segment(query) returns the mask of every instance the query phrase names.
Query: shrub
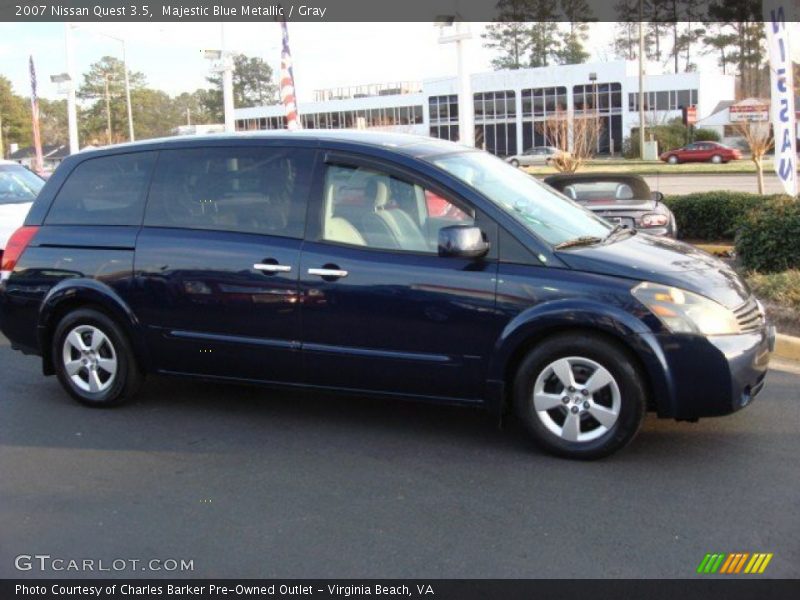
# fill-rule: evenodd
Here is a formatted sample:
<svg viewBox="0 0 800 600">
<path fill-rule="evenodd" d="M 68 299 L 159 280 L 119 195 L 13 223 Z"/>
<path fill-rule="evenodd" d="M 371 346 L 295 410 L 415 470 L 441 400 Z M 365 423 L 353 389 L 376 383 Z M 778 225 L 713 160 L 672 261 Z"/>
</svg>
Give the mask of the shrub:
<svg viewBox="0 0 800 600">
<path fill-rule="evenodd" d="M 765 197 L 755 194 L 739 192 L 714 191 L 666 197 L 665 202 L 675 215 L 679 237 L 683 239 L 710 241 L 733 240 L 738 227 L 749 211 L 768 201 Z"/>
<path fill-rule="evenodd" d="M 762 272 L 774 272 L 800 268 L 800 201 L 785 196 L 772 199 L 749 212 L 739 223 L 736 235 L 736 252 L 744 267 Z"/>
<path fill-rule="evenodd" d="M 717 131 L 710 129 L 699 128 L 695 130 L 694 135 L 694 141 L 708 141 L 719 142 L 721 141 L 721 137 Z"/>
<path fill-rule="evenodd" d="M 800 311 L 800 270 L 788 270 L 781 272 L 767 274 L 754 272 L 746 274 L 747 281 L 755 294 L 761 298 L 783 306 L 787 306 Z"/>
<path fill-rule="evenodd" d="M 678 119 L 662 125 L 650 126 L 646 128 L 646 139 L 649 140 L 653 136 L 658 143 L 658 153 L 682 147 L 687 143 L 688 137 L 688 128 Z M 640 156 L 639 149 L 639 138 L 638 127 L 631 128 L 631 135 L 623 141 L 623 155 L 627 158 L 637 158 Z"/>
</svg>

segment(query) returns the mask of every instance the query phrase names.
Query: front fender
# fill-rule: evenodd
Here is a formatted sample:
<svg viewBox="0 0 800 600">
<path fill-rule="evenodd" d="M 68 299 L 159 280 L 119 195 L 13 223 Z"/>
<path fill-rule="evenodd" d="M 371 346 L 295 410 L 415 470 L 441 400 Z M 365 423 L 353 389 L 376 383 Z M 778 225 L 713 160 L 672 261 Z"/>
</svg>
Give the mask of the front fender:
<svg viewBox="0 0 800 600">
<path fill-rule="evenodd" d="M 618 306 L 587 300 L 564 299 L 535 305 L 523 311 L 507 324 L 495 344 L 489 368 L 489 381 L 506 381 L 509 368 L 522 350 L 532 342 L 561 331 L 581 329 L 599 332 L 614 338 L 637 357 L 646 373 L 652 398 L 659 413 L 668 411 L 673 403 L 673 387 L 666 359 L 654 333 L 642 320 Z"/>
<path fill-rule="evenodd" d="M 37 325 L 37 336 L 43 359 L 43 367 L 46 373 L 52 373 L 51 338 L 58 321 L 68 311 L 88 305 L 98 307 L 116 321 L 127 334 L 140 365 L 147 355 L 144 345 L 144 340 L 138 318 L 125 301 L 114 288 L 96 279 L 80 278 L 64 279 L 51 288 L 41 303 Z"/>
</svg>

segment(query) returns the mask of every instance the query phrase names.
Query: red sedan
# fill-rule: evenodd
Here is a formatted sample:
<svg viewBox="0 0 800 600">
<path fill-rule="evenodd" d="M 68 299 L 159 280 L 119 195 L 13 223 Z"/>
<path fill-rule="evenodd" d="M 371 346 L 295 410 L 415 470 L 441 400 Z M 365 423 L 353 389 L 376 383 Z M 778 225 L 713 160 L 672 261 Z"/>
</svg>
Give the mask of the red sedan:
<svg viewBox="0 0 800 600">
<path fill-rule="evenodd" d="M 699 162 L 726 163 L 732 160 L 737 160 L 742 158 L 741 152 L 737 149 L 714 142 L 707 142 L 706 141 L 692 143 L 680 148 L 662 153 L 660 159 L 671 164 L 676 164 L 684 162 Z"/>
</svg>

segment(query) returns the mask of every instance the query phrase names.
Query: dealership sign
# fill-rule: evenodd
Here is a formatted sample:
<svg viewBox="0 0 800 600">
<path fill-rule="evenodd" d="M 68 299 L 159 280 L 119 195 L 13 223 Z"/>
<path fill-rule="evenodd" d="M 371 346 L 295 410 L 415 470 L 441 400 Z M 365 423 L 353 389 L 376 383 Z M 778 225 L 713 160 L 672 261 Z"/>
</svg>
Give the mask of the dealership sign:
<svg viewBox="0 0 800 600">
<path fill-rule="evenodd" d="M 794 98 L 793 71 L 789 41 L 789 33 L 786 27 L 786 14 L 793 9 L 790 0 L 764 0 L 765 26 L 769 51 L 771 113 L 775 144 L 775 171 L 781 180 L 786 193 L 796 197 L 798 192 L 797 177 L 796 134 Z"/>
<path fill-rule="evenodd" d="M 770 108 L 769 104 L 761 103 L 743 103 L 745 102 L 729 106 L 729 119 L 731 123 L 744 122 L 750 122 L 769 121 L 769 116 Z"/>
</svg>

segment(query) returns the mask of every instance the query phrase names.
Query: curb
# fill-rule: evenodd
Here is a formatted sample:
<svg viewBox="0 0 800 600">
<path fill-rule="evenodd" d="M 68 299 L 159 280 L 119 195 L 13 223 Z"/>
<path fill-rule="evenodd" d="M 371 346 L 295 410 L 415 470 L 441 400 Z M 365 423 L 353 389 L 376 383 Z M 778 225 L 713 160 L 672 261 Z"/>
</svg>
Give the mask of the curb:
<svg viewBox="0 0 800 600">
<path fill-rule="evenodd" d="M 774 355 L 789 360 L 800 361 L 800 338 L 779 333 L 776 336 L 776 341 Z"/>
</svg>

